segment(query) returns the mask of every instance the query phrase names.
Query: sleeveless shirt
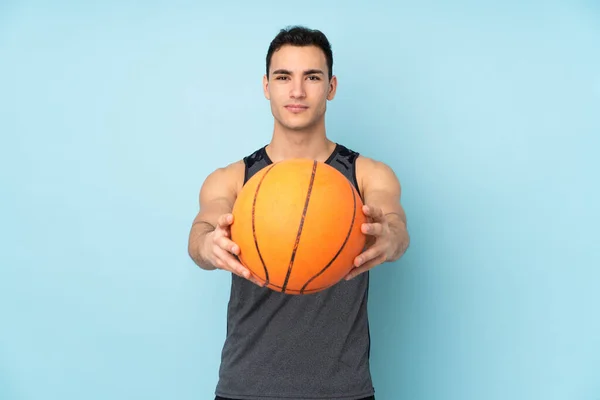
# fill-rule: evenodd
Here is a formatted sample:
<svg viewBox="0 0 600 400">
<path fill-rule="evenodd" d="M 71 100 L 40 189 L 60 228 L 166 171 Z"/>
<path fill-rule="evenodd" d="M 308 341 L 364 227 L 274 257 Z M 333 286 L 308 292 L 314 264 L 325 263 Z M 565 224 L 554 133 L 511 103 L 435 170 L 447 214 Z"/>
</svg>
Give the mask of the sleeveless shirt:
<svg viewBox="0 0 600 400">
<path fill-rule="evenodd" d="M 215 394 L 225 398 L 255 400 L 287 400 L 291 399 L 314 400 L 334 399 L 343 400 L 354 400 L 373 395 L 374 391 L 370 371 L 370 339 L 367 309 L 369 273 L 365 272 L 349 281 L 343 280 L 329 288 L 317 293 L 298 295 L 280 293 L 265 287 L 261 287 L 232 273 L 231 291 L 227 309 L 227 332 L 221 355 L 219 378 Z M 336 142 L 335 150 L 325 162 L 339 171 L 351 182 L 360 193 L 356 179 L 355 162 L 359 154 Z M 271 163 L 264 146 L 245 158 L 245 171 L 244 184 L 257 172 Z"/>
</svg>

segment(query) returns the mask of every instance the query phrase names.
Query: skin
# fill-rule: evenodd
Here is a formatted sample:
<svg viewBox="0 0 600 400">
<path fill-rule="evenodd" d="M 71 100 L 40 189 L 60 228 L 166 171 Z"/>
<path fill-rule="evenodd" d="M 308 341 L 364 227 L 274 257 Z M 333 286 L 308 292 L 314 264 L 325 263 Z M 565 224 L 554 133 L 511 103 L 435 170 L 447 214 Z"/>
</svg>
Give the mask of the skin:
<svg viewBox="0 0 600 400">
<path fill-rule="evenodd" d="M 270 102 L 274 123 L 272 138 L 265 150 L 273 162 L 294 158 L 304 158 L 325 161 L 334 150 L 336 144 L 327 138 L 325 126 L 325 115 L 328 101 L 334 100 L 338 79 L 334 76 L 329 80 L 326 59 L 321 49 L 315 46 L 295 46 L 285 45 L 273 54 L 268 76 L 263 76 L 263 89 L 265 98 Z M 393 170 L 384 163 L 360 155 L 356 162 L 357 183 L 365 205 L 362 210 L 369 221 L 362 226 L 362 230 L 367 236 L 367 245 L 364 252 L 356 257 L 352 271 L 344 278 L 348 280 L 383 263 L 398 260 L 405 252 L 410 242 L 404 209 L 401 204 L 401 185 Z M 242 190 L 244 175 L 244 164 L 242 159 L 211 172 L 202 185 L 199 198 L 200 210 L 193 222 L 189 237 L 188 250 L 190 256 L 198 266 L 206 270 L 222 269 L 236 274 L 259 284 L 236 258 L 240 250 L 238 245 L 231 240 L 230 226 L 233 222 L 232 210 L 238 193 Z"/>
</svg>

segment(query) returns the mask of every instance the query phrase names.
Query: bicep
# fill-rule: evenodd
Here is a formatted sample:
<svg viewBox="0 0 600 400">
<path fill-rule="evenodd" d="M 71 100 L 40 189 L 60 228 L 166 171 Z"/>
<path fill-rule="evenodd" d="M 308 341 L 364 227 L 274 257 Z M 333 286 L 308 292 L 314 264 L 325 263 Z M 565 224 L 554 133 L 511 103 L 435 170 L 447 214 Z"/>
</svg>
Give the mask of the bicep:
<svg viewBox="0 0 600 400">
<path fill-rule="evenodd" d="M 220 215 L 228 213 L 232 211 L 237 195 L 235 176 L 233 176 L 232 171 L 224 169 L 217 169 L 208 176 L 202 185 L 199 196 L 199 211 L 194 222 L 206 222 L 214 226 Z"/>
<path fill-rule="evenodd" d="M 401 204 L 401 185 L 397 176 L 391 167 L 381 162 L 370 160 L 365 163 L 365 173 L 363 177 L 363 195 L 365 204 L 375 206 L 381 208 L 384 214 L 396 213 L 402 220 L 406 219 L 405 213 Z"/>
</svg>

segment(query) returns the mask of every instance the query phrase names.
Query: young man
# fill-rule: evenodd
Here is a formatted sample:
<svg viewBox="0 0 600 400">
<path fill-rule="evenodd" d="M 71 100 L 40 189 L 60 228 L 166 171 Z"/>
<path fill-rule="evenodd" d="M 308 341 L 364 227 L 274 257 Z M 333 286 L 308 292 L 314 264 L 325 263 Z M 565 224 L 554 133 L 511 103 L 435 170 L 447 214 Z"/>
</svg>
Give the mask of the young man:
<svg viewBox="0 0 600 400">
<path fill-rule="evenodd" d="M 407 249 L 409 242 L 404 211 L 400 203 L 401 187 L 393 171 L 383 163 L 370 159 L 328 139 L 325 127 L 326 104 L 336 96 L 337 79 L 332 73 L 332 52 L 327 38 L 319 31 L 294 27 L 280 32 L 271 43 L 267 54 L 266 73 L 263 79 L 264 96 L 269 100 L 274 118 L 274 129 L 270 143 L 241 160 L 217 169 L 207 177 L 200 191 L 200 210 L 193 223 L 189 239 L 189 254 L 198 266 L 206 270 L 220 269 L 233 273 L 227 320 L 227 330 L 216 391 L 217 399 L 283 400 L 298 399 L 342 399 L 346 400 L 375 399 L 369 367 L 370 341 L 367 308 L 369 270 L 380 264 L 399 259 Z M 321 292 L 307 295 L 287 295 L 260 286 L 237 259 L 240 249 L 230 238 L 231 213 L 237 194 L 252 175 L 269 164 L 291 158 L 306 158 L 326 162 L 340 171 L 355 185 L 365 204 L 363 211 L 370 221 L 361 227 L 368 239 L 365 251 L 356 258 L 353 269 L 343 281 Z"/>
</svg>

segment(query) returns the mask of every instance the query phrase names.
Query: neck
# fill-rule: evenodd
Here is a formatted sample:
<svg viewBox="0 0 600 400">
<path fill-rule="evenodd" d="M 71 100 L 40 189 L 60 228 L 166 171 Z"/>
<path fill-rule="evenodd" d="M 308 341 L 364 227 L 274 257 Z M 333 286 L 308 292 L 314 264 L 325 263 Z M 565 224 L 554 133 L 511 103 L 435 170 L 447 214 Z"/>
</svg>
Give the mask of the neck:
<svg viewBox="0 0 600 400">
<path fill-rule="evenodd" d="M 336 144 L 327 138 L 324 127 L 323 126 L 301 131 L 288 130 L 277 124 L 275 127 L 271 141 L 266 148 L 267 154 L 272 161 L 276 162 L 288 159 L 299 158 L 315 160 L 324 162 L 331 154 L 335 148 Z"/>
</svg>

